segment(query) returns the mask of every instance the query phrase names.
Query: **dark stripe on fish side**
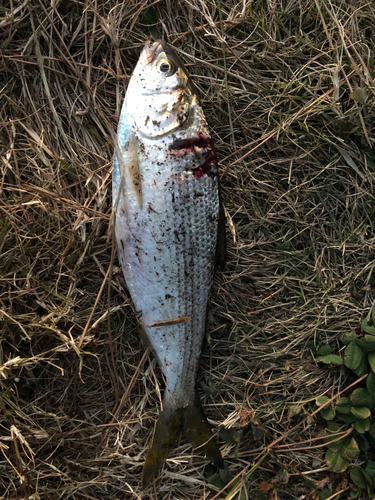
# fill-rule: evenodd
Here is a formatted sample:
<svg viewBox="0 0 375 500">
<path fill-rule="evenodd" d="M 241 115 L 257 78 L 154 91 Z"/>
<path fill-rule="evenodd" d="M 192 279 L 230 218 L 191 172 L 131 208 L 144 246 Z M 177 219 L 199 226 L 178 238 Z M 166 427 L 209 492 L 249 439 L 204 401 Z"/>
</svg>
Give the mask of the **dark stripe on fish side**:
<svg viewBox="0 0 375 500">
<path fill-rule="evenodd" d="M 198 137 L 194 137 L 185 139 L 175 139 L 169 147 L 170 150 L 180 150 L 184 149 L 189 150 L 193 150 L 194 147 L 205 148 L 209 149 L 212 145 L 212 141 L 210 138 L 204 137 L 202 133 L 199 133 Z"/>
<path fill-rule="evenodd" d="M 202 176 L 207 175 L 213 178 L 217 176 L 217 160 L 216 151 L 211 138 L 204 137 L 200 131 L 199 136 L 185 139 L 175 139 L 169 147 L 170 151 L 190 151 L 194 153 L 196 148 L 206 149 L 206 156 L 204 162 L 197 167 L 190 169 L 196 179 L 200 179 Z"/>
</svg>

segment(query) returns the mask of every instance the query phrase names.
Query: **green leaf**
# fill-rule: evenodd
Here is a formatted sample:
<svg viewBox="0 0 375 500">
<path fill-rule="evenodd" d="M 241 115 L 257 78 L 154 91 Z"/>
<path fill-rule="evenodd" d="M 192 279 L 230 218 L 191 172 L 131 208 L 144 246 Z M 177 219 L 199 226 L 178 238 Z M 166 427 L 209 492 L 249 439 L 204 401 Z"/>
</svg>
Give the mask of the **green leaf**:
<svg viewBox="0 0 375 500">
<path fill-rule="evenodd" d="M 364 354 L 360 347 L 354 342 L 350 342 L 345 349 L 344 358 L 344 363 L 346 367 L 354 371 L 355 370 L 359 367 L 361 363 L 364 356 Z"/>
<path fill-rule="evenodd" d="M 364 356 L 359 366 L 356 370 L 353 370 L 354 373 L 359 377 L 360 377 L 366 373 L 367 373 L 368 369 L 367 361 L 365 357 Z"/>
<path fill-rule="evenodd" d="M 373 412 L 375 412 L 375 398 L 372 396 L 367 388 L 357 388 L 352 393 L 350 398 L 353 404 L 357 406 L 367 406 Z"/>
<path fill-rule="evenodd" d="M 315 399 L 317 406 L 321 406 L 328 402 L 330 398 L 324 395 L 322 395 Z"/>
<path fill-rule="evenodd" d="M 312 340 L 311 340 L 306 343 L 306 348 L 314 351 L 316 349 L 315 342 Z"/>
<path fill-rule="evenodd" d="M 338 401 L 336 407 L 337 412 L 344 414 L 349 414 L 351 410 L 351 406 L 350 399 L 347 397 L 340 397 Z"/>
<path fill-rule="evenodd" d="M 351 461 L 343 457 L 338 453 L 334 452 L 328 449 L 325 455 L 325 459 L 329 468 L 333 471 L 336 472 L 341 472 L 345 471 L 348 466 L 350 462 Z"/>
<path fill-rule="evenodd" d="M 328 424 L 327 425 L 327 435 L 324 439 L 324 442 L 328 448 L 332 451 L 336 452 L 340 451 L 345 443 L 342 437 L 336 435 L 343 429 L 336 423 L 330 423 Z"/>
<path fill-rule="evenodd" d="M 219 468 L 219 473 L 220 477 L 224 483 L 225 484 L 226 484 L 233 479 L 233 476 L 229 471 L 228 463 L 225 460 L 224 464 L 224 468 Z"/>
<path fill-rule="evenodd" d="M 338 414 L 337 417 L 340 421 L 347 423 L 352 423 L 356 421 L 357 420 L 355 416 L 350 413 L 348 414 Z"/>
<path fill-rule="evenodd" d="M 147 26 L 156 24 L 158 21 L 158 14 L 157 10 L 151 7 L 149 9 L 139 16 L 139 23 Z"/>
<path fill-rule="evenodd" d="M 374 335 L 375 333 L 375 326 L 372 326 L 368 325 L 368 322 L 366 318 L 363 321 L 362 319 L 361 326 L 362 330 L 366 332 L 367 333 Z"/>
<path fill-rule="evenodd" d="M 256 500 L 267 500 L 269 499 L 269 495 L 265 493 L 264 494 L 261 490 L 257 490 L 255 491 L 256 495 Z"/>
<path fill-rule="evenodd" d="M 374 439 L 375 437 L 375 423 L 372 423 L 370 426 L 369 433 Z"/>
<path fill-rule="evenodd" d="M 366 103 L 367 97 L 367 93 L 365 89 L 363 88 L 359 87 L 354 90 L 354 91 L 350 93 L 350 98 L 359 103 L 363 105 Z"/>
<path fill-rule="evenodd" d="M 330 355 L 322 356 L 318 356 L 317 360 L 326 364 L 341 365 L 343 364 L 343 359 L 338 355 L 328 354 Z"/>
<path fill-rule="evenodd" d="M 368 361 L 371 369 L 373 373 L 374 371 L 375 373 L 375 352 L 370 352 L 368 355 Z"/>
<path fill-rule="evenodd" d="M 367 353 L 374 352 L 375 350 L 375 336 L 373 335 L 365 335 L 365 337 L 361 339 L 360 344 L 361 348 Z"/>
<path fill-rule="evenodd" d="M 333 407 L 332 403 L 331 403 L 322 409 L 320 413 L 323 418 L 327 420 L 332 420 L 335 416 L 336 413 L 334 408 Z M 316 399 L 316 403 L 319 408 L 321 406 L 328 402 L 330 398 L 326 396 L 321 396 Z"/>
<path fill-rule="evenodd" d="M 327 444 L 327 448 L 333 452 L 338 453 L 340 453 L 340 451 L 342 448 L 342 444 L 341 439 L 338 439 L 338 440 Z M 333 439 L 337 439 L 336 437 Z"/>
<path fill-rule="evenodd" d="M 357 336 L 355 332 L 350 332 L 343 334 L 341 337 L 341 341 L 344 345 L 348 345 L 351 342 L 357 340 Z"/>
<path fill-rule="evenodd" d="M 357 499 L 360 493 L 360 489 L 359 491 L 356 487 L 356 489 L 351 490 L 350 494 L 350 498 L 356 499 L 356 497 Z"/>
<path fill-rule="evenodd" d="M 227 483 L 222 480 L 219 473 L 217 473 L 207 478 L 207 482 L 220 489 L 221 490 Z"/>
<path fill-rule="evenodd" d="M 340 452 L 342 457 L 350 460 L 351 459 L 355 458 L 358 453 L 359 453 L 359 448 L 354 438 L 348 439 L 349 438 L 344 438 L 344 440 L 343 440 L 345 444 Z"/>
<path fill-rule="evenodd" d="M 353 483 L 358 487 L 362 489 L 366 488 L 367 487 L 367 483 L 361 467 L 355 467 L 351 470 L 350 475 L 350 477 Z"/>
<path fill-rule="evenodd" d="M 356 431 L 361 434 L 363 434 L 370 429 L 370 422 L 369 418 L 365 419 L 359 419 L 354 422 L 354 426 Z"/>
<path fill-rule="evenodd" d="M 368 376 L 366 380 L 366 386 L 370 394 L 374 397 L 375 397 L 375 373 L 371 372 Z"/>
<path fill-rule="evenodd" d="M 375 155 L 373 155 L 371 156 L 366 158 L 368 167 L 373 170 L 375 170 Z M 372 313 L 373 315 L 374 313 L 374 308 Z"/>
<path fill-rule="evenodd" d="M 288 409 L 288 421 L 292 419 L 294 416 L 298 415 L 303 411 L 304 407 L 303 405 L 295 404 L 296 405 L 291 405 Z"/>
<path fill-rule="evenodd" d="M 219 429 L 219 434 L 220 438 L 230 444 L 237 444 L 239 440 L 239 433 L 235 429 L 231 429 L 223 427 Z"/>
<path fill-rule="evenodd" d="M 332 436 L 331 440 L 337 439 L 336 441 L 328 442 L 326 443 L 328 449 L 334 452 L 339 453 L 343 447 L 343 439 L 338 439 L 338 437 L 336 436 Z"/>
<path fill-rule="evenodd" d="M 367 453 L 368 450 L 370 446 L 370 444 L 365 434 L 356 433 L 355 438 L 356 441 L 359 448 L 360 452 Z"/>
<path fill-rule="evenodd" d="M 367 419 L 371 414 L 371 412 L 369 408 L 364 406 L 352 406 L 351 411 L 351 413 L 355 416 L 360 419 Z"/>
<path fill-rule="evenodd" d="M 375 478 L 375 462 L 370 461 L 367 465 L 365 471 L 370 477 Z"/>
<path fill-rule="evenodd" d="M 148 33 L 149 32 L 154 39 L 160 38 L 159 32 L 157 28 L 158 24 L 159 24 L 158 19 L 158 14 L 157 10 L 152 7 L 139 16 L 139 23 L 144 32 Z"/>
<path fill-rule="evenodd" d="M 352 403 L 359 406 L 368 406 L 369 401 L 371 401 L 371 395 L 368 390 L 369 389 L 363 388 L 357 388 L 352 393 L 350 398 Z"/>
<path fill-rule="evenodd" d="M 328 406 L 321 410 L 320 414 L 322 417 L 323 418 L 328 421 L 333 420 L 336 414 L 336 412 L 332 405 L 333 404 L 328 405 Z"/>
<path fill-rule="evenodd" d="M 331 496 L 332 496 L 332 492 L 327 488 L 324 488 L 321 493 L 319 499 L 320 500 L 325 500 Z"/>
<path fill-rule="evenodd" d="M 326 345 L 320 346 L 317 350 L 317 354 L 323 356 L 325 356 L 331 354 L 332 350 L 331 346 L 328 344 L 324 344 Z"/>
</svg>

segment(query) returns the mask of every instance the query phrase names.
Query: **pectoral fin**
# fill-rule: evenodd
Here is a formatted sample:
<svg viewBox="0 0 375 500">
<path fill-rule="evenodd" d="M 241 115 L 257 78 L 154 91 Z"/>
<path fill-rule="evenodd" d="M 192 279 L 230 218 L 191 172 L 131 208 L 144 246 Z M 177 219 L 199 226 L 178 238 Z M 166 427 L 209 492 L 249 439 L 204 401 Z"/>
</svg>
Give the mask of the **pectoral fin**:
<svg viewBox="0 0 375 500">
<path fill-rule="evenodd" d="M 142 206 L 142 182 L 140 170 L 138 154 L 139 142 L 134 130 L 131 118 L 124 112 L 121 116 L 117 135 L 114 159 L 113 180 L 113 205 L 116 206 L 118 205 L 117 197 L 121 197 L 125 189 L 134 193 L 140 207 Z"/>
</svg>

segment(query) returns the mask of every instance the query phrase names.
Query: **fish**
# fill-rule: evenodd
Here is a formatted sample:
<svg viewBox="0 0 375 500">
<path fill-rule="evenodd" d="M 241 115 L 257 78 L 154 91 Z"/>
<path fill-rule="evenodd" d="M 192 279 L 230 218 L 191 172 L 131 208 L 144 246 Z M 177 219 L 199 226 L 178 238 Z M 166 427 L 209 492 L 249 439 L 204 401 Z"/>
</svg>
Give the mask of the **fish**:
<svg viewBox="0 0 375 500">
<path fill-rule="evenodd" d="M 158 475 L 171 449 L 181 434 L 195 447 L 204 452 L 207 459 L 223 468 L 223 461 L 219 447 L 212 434 L 196 390 L 196 380 L 206 323 L 207 308 L 215 268 L 225 266 L 225 217 L 220 195 L 216 153 L 205 116 L 186 68 L 173 48 L 164 41 L 147 40 L 129 82 L 119 120 L 113 167 L 113 210 L 115 214 L 115 234 L 118 257 L 133 304 L 141 335 L 151 348 L 163 373 L 166 384 L 162 406 L 155 428 L 152 442 L 147 454 L 142 474 L 142 485 L 145 489 Z"/>
</svg>

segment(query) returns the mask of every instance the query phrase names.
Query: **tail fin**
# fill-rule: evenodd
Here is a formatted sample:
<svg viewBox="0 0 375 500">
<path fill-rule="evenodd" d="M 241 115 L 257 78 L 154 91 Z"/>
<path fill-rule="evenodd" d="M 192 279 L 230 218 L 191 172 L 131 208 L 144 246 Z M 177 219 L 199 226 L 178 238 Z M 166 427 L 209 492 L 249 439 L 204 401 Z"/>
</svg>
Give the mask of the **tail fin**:
<svg viewBox="0 0 375 500">
<path fill-rule="evenodd" d="M 181 431 L 188 441 L 192 444 L 194 448 L 198 448 L 204 452 L 208 460 L 213 461 L 218 467 L 223 467 L 223 462 L 219 448 L 211 433 L 198 396 L 196 396 L 194 403 L 190 406 L 186 408 L 176 408 L 171 395 L 167 389 L 163 401 L 164 410 L 160 413 L 155 429 L 153 440 L 150 448 L 148 452 L 142 474 L 142 485 L 144 489 L 154 480 L 168 456 L 170 450 L 175 443 Z"/>
</svg>

